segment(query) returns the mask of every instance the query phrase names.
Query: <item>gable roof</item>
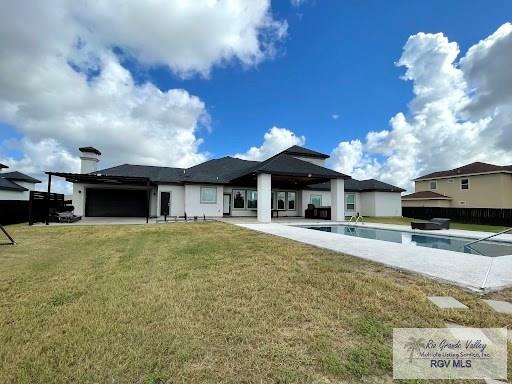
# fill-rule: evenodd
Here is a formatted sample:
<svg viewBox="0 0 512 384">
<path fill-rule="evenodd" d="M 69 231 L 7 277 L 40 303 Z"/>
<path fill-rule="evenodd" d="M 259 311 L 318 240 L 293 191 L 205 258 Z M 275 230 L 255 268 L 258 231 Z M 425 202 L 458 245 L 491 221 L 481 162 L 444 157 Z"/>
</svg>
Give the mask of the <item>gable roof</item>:
<svg viewBox="0 0 512 384">
<path fill-rule="evenodd" d="M 256 173 L 269 173 L 279 175 L 302 176 L 329 178 L 349 178 L 349 176 L 340 173 L 285 154 L 281 153 L 263 162 L 244 160 L 228 156 L 218 159 L 213 159 L 189 168 L 177 168 L 126 164 L 97 171 L 90 174 L 97 175 L 132 177 L 148 177 L 152 182 L 183 183 L 218 183 L 225 184 L 244 176 Z"/>
<path fill-rule="evenodd" d="M 325 159 L 330 157 L 330 156 L 310 149 L 296 145 L 293 146 L 281 152 L 282 153 L 291 155 L 295 155 L 307 157 L 311 157 Z"/>
<path fill-rule="evenodd" d="M 402 196 L 402 199 L 406 200 L 409 199 L 451 199 L 451 197 L 431 191 L 420 191 L 418 192 L 417 192 Z"/>
<path fill-rule="evenodd" d="M 310 177 L 335 178 L 351 178 L 349 176 L 327 168 L 305 161 L 284 153 L 281 153 L 273 157 L 258 164 L 252 171 L 254 173 L 269 173 L 279 175 L 305 176 Z"/>
<path fill-rule="evenodd" d="M 346 179 L 344 183 L 345 191 L 356 192 L 368 192 L 372 191 L 381 192 L 403 192 L 406 190 L 375 179 L 359 180 L 351 178 L 353 179 Z M 316 190 L 321 190 L 330 191 L 330 182 L 325 182 L 311 185 L 310 185 L 305 189 Z"/>
<path fill-rule="evenodd" d="M 474 174 L 478 174 L 494 172 L 512 172 L 512 165 L 504 166 L 500 166 L 492 164 L 480 162 L 475 162 L 460 167 L 444 171 L 440 171 L 427 174 L 414 179 L 414 181 L 429 179 L 441 178 L 453 176 L 458 176 Z"/>
<path fill-rule="evenodd" d="M 9 168 L 8 166 L 1 163 L 0 164 L 0 169 L 4 169 Z"/>
<path fill-rule="evenodd" d="M 182 181 L 185 182 L 197 182 L 226 183 L 250 172 L 261 162 L 244 160 L 227 156 L 222 158 L 210 160 L 187 169 L 184 174 Z"/>
<path fill-rule="evenodd" d="M 0 190 L 6 190 L 24 192 L 22 191 L 27 191 L 28 189 L 21 186 L 12 181 L 9 180 L 2 177 L 0 177 Z"/>
<path fill-rule="evenodd" d="M 33 183 L 41 183 L 41 181 L 30 176 L 17 171 L 14 171 L 10 172 L 6 172 L 0 173 L 0 178 L 5 178 L 3 179 L 22 181 Z"/>
</svg>

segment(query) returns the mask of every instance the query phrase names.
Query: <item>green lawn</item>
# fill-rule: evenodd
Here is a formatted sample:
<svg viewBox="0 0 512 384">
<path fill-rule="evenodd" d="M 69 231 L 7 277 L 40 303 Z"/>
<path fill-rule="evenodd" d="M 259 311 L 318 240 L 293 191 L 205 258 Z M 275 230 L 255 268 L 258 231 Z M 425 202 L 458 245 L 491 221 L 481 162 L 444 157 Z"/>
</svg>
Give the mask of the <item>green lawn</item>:
<svg viewBox="0 0 512 384">
<path fill-rule="evenodd" d="M 499 226 L 484 225 L 474 224 L 468 224 L 452 222 L 451 221 L 450 226 L 451 229 L 457 229 L 475 231 L 498 232 L 503 231 L 507 227 Z M 410 221 L 422 221 L 418 220 L 404 217 L 364 217 L 364 221 L 370 223 L 398 224 L 401 225 L 410 225 Z"/>
<path fill-rule="evenodd" d="M 392 327 L 443 327 L 448 322 L 477 327 L 510 327 L 512 317 L 494 313 L 474 295 L 452 287 L 354 258 L 220 223 L 179 223 L 164 225 L 8 227 L 19 244 L 0 248 L 0 382 L 12 383 L 312 383 L 389 382 L 392 372 Z M 452 295 L 470 307 L 467 311 L 439 310 L 429 303 L 427 295 Z M 512 300 L 512 291 L 499 292 L 499 298 Z M 512 348 L 508 349 L 509 372 L 512 372 Z"/>
</svg>

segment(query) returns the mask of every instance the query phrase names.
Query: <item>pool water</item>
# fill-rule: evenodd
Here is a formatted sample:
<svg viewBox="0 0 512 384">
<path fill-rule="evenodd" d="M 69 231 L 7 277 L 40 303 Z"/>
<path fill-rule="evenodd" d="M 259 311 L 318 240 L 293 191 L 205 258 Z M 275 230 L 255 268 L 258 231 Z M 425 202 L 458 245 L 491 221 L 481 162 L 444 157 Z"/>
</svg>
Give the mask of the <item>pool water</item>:
<svg viewBox="0 0 512 384">
<path fill-rule="evenodd" d="M 484 241 L 471 245 L 471 247 L 465 247 L 465 244 L 475 240 L 471 238 L 452 237 L 394 230 L 372 228 L 357 226 L 334 225 L 332 226 L 322 226 L 306 227 L 309 229 L 317 230 L 351 236 L 418 246 L 453 251 L 458 252 L 475 254 L 493 257 L 507 255 L 512 255 L 512 243 L 508 243 L 496 241 Z"/>
</svg>

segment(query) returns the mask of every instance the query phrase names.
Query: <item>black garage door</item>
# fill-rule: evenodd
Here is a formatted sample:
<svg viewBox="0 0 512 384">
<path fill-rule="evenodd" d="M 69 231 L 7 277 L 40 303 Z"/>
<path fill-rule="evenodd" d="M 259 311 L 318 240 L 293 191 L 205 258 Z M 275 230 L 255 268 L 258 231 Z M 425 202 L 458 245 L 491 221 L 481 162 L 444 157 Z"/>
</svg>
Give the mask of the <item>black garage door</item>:
<svg viewBox="0 0 512 384">
<path fill-rule="evenodd" d="M 110 189 L 87 189 L 86 193 L 85 216 L 108 217 L 146 217 L 147 213 L 147 195 L 145 190 L 132 190 Z"/>
</svg>

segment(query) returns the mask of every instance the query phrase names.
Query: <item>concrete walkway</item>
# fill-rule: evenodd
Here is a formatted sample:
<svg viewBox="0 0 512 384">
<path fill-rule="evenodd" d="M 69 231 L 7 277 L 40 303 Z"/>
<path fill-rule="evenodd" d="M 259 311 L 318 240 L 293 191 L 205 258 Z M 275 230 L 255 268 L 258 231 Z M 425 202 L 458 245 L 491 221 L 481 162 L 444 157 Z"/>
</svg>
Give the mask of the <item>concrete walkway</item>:
<svg viewBox="0 0 512 384">
<path fill-rule="evenodd" d="M 381 263 L 392 267 L 417 273 L 476 291 L 482 291 L 481 287 L 488 269 L 492 265 L 485 287 L 485 291 L 489 291 L 512 287 L 512 256 L 490 257 L 416 246 L 362 238 L 356 238 L 349 236 L 276 223 L 264 224 L 245 224 L 241 223 L 236 225 L 261 232 L 278 236 L 342 253 Z M 469 231 L 457 231 L 458 236 L 463 236 L 459 232 L 464 232 L 464 237 L 475 237 L 475 235 L 467 236 Z M 332 225 L 332 222 L 327 222 L 323 225 Z M 441 235 L 446 235 L 444 230 Z"/>
</svg>

